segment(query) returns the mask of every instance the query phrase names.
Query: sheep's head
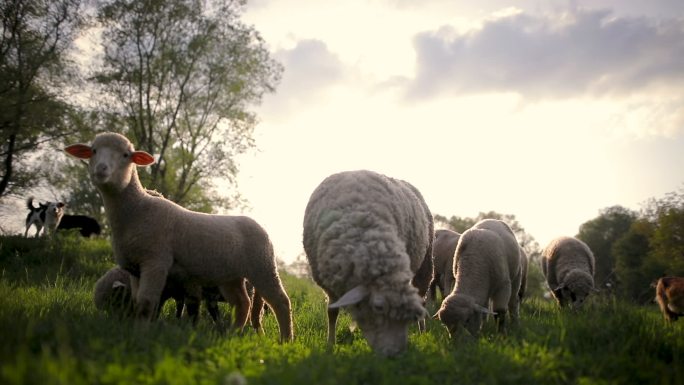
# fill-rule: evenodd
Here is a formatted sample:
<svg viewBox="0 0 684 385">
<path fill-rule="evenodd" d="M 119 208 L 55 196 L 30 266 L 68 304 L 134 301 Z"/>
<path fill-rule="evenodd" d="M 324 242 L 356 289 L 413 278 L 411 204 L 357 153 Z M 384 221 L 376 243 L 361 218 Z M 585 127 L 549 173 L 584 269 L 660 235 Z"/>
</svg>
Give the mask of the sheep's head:
<svg viewBox="0 0 684 385">
<path fill-rule="evenodd" d="M 372 349 L 383 356 L 394 356 L 404 352 L 408 344 L 408 327 L 410 323 L 423 319 L 427 314 L 421 299 L 417 294 L 417 290 L 407 282 L 402 288 L 398 289 L 385 288 L 381 289 L 372 286 L 360 285 L 350 290 L 334 303 L 329 305 L 329 308 L 347 307 L 354 318 Z"/>
<path fill-rule="evenodd" d="M 581 270 L 571 270 L 564 278 L 563 283 L 553 290 L 556 297 L 559 301 L 562 304 L 569 301 L 573 308 L 580 308 L 591 292 L 595 291 L 593 279 L 589 273 Z"/>
<path fill-rule="evenodd" d="M 433 316 L 440 320 L 447 328 L 452 338 L 465 334 L 469 334 L 473 336 L 478 335 L 482 322 L 482 318 L 483 314 L 488 314 L 495 315 L 495 313 L 484 307 L 476 303 L 472 297 L 465 295 L 453 293 L 446 297 L 437 313 Z"/>
<path fill-rule="evenodd" d="M 75 157 L 82 159 L 89 159 L 89 171 L 92 182 L 99 188 L 120 190 L 126 187 L 135 173 L 135 166 L 145 166 L 154 163 L 154 158 L 145 151 L 135 151 L 130 141 L 122 135 L 114 133 L 104 133 L 96 136 L 92 145 L 79 144 L 71 145 L 65 148 L 66 152 Z"/>
</svg>

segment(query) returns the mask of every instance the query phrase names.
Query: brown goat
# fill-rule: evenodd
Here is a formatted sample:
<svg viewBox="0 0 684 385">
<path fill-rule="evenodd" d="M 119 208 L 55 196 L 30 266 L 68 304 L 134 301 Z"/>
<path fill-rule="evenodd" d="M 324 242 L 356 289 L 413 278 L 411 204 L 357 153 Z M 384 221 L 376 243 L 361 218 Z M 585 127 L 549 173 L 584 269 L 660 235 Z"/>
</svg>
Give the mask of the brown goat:
<svg viewBox="0 0 684 385">
<path fill-rule="evenodd" d="M 659 305 L 665 319 L 670 322 L 675 321 L 681 316 L 684 316 L 684 278 L 680 277 L 663 277 L 658 280 L 656 287 L 656 299 Z"/>
</svg>

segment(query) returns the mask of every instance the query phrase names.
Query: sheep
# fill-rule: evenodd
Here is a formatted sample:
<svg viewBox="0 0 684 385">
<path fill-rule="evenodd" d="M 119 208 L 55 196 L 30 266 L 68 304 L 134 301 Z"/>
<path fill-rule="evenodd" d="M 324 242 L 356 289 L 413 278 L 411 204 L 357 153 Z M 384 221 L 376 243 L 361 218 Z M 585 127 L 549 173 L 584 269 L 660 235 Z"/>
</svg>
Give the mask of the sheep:
<svg viewBox="0 0 684 385">
<path fill-rule="evenodd" d="M 384 356 L 394 356 L 404 351 L 408 344 L 408 326 L 410 322 L 421 320 L 427 315 L 423 299 L 412 282 L 427 280 L 414 278 L 426 259 L 431 259 L 434 228 L 432 216 L 420 192 L 409 183 L 366 170 L 340 172 L 327 177 L 313 192 L 305 209 L 303 236 L 304 249 L 315 281 L 328 296 L 328 345 L 334 345 L 337 316 L 340 308 L 347 308 L 373 350 Z"/>
<path fill-rule="evenodd" d="M 541 259 L 541 267 L 549 288 L 562 309 L 569 303 L 575 308 L 579 308 L 594 289 L 594 282 L 595 260 L 592 252 L 588 246 L 580 240 L 572 237 L 562 236 L 552 240 L 542 252 Z"/>
<path fill-rule="evenodd" d="M 433 276 L 430 285 L 430 295 L 433 302 L 436 297 L 436 291 L 438 287 L 444 298 L 452 290 L 455 279 L 453 273 L 453 260 L 456 247 L 461 235 L 460 233 L 446 229 L 440 229 L 435 231 L 435 239 L 433 245 Z"/>
<path fill-rule="evenodd" d="M 248 279 L 274 312 L 278 320 L 281 342 L 293 340 L 292 316 L 290 300 L 279 277 L 272 244 L 266 231 L 254 220 L 245 216 L 214 215 L 190 211 L 162 197 L 148 193 L 141 185 L 136 167 L 150 165 L 155 159 L 145 151 L 137 151 L 124 135 L 108 132 L 96 135 L 91 145 L 79 144 L 68 146 L 65 151 L 76 158 L 89 160 L 90 179 L 101 195 L 110 227 L 113 250 L 117 264 L 132 275 L 131 284 L 135 298 L 135 312 L 138 319 L 150 321 L 155 315 L 167 278 L 181 282 L 187 294 L 186 301 L 195 307 L 200 302 L 202 287 L 218 287 L 224 297 L 229 297 L 232 283 L 243 278 Z M 248 312 L 241 311 L 235 326 L 242 330 L 247 320 Z M 242 304 L 249 302 L 245 291 L 239 296 Z"/>
<path fill-rule="evenodd" d="M 529 267 L 528 256 L 524 249 L 520 246 L 519 253 L 520 251 L 521 274 L 521 282 L 520 287 L 518 293 L 519 301 L 521 304 L 524 298 L 527 288 L 527 279 Z"/>
<path fill-rule="evenodd" d="M 477 335 L 481 329 L 483 313 L 494 315 L 500 332 L 506 332 L 506 316 L 507 310 L 513 324 L 517 323 L 519 315 L 519 303 L 518 294 L 522 275 L 521 268 L 519 247 L 514 234 L 507 224 L 500 220 L 486 219 L 477 223 L 462 234 L 456 248 L 453 269 L 455 280 L 454 288 L 444 300 L 440 308 L 434 317 L 440 320 L 447 328 L 453 339 L 465 332 L 473 336 Z M 491 300 L 492 310 L 487 307 Z"/>
<path fill-rule="evenodd" d="M 684 316 L 684 278 L 680 277 L 662 277 L 657 281 L 656 288 L 656 300 L 666 321 L 671 322 L 676 321 L 679 317 Z"/>
</svg>

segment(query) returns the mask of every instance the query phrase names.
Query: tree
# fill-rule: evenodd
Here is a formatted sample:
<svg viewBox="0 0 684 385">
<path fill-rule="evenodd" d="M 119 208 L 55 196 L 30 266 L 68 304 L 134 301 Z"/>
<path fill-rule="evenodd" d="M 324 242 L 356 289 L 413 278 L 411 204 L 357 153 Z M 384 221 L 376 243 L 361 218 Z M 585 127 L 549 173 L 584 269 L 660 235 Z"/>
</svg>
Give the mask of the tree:
<svg viewBox="0 0 684 385">
<path fill-rule="evenodd" d="M 31 156 L 42 144 L 55 141 L 71 132 L 70 123 L 74 110 L 67 100 L 63 91 L 67 82 L 74 79 L 73 66 L 68 57 L 73 41 L 85 24 L 80 0 L 7 0 L 0 3 L 2 34 L 0 38 L 0 112 L 0 130 L 2 166 L 2 175 L 0 181 L 0 197 L 35 186 L 39 179 L 35 177 L 38 168 L 27 164 Z"/>
<path fill-rule="evenodd" d="M 140 175 L 144 185 L 157 190 L 170 199 L 192 209 L 210 211 L 213 204 L 228 208 L 231 202 L 218 196 L 211 181 L 221 177 L 234 187 L 237 171 L 235 156 L 254 146 L 252 134 L 257 117 L 247 107 L 260 101 L 264 93 L 273 91 L 282 71 L 281 66 L 270 58 L 263 41 L 255 29 L 238 21 L 245 1 L 217 0 L 114 0 L 106 2 L 99 10 L 98 19 L 103 26 L 104 66 L 95 77 L 107 96 L 105 103 L 113 125 L 118 125 L 137 147 L 156 155 L 158 161 Z"/>
<path fill-rule="evenodd" d="M 624 207 L 617 205 L 601 210 L 598 217 L 584 223 L 580 227 L 577 238 L 585 242 L 593 252 L 596 264 L 595 269 L 595 282 L 597 287 L 605 287 L 606 284 L 615 285 L 615 259 L 612 252 L 612 248 L 614 243 L 628 232 L 632 224 L 637 218 L 637 213 Z"/>
</svg>

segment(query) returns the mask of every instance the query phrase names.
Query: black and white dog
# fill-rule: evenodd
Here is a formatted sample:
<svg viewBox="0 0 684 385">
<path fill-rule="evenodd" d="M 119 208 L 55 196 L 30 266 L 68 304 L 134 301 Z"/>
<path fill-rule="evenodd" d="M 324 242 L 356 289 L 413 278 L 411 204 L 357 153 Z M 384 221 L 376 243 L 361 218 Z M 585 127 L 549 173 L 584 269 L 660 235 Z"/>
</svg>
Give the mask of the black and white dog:
<svg viewBox="0 0 684 385">
<path fill-rule="evenodd" d="M 64 215 L 61 220 L 58 226 L 57 230 L 78 229 L 80 233 L 83 237 L 89 237 L 93 234 L 99 235 L 101 232 L 101 228 L 97 220 L 91 217 L 83 215 Z"/>
<path fill-rule="evenodd" d="M 39 202 L 39 207 L 33 207 L 33 197 L 30 197 L 27 201 L 27 207 L 30 211 L 26 219 L 26 224 L 25 237 L 28 237 L 28 231 L 33 224 L 37 229 L 35 237 L 39 237 L 41 230 L 45 229 L 43 232 L 44 236 L 48 231 L 51 235 L 55 232 L 64 213 L 65 204 L 62 202 L 47 202 L 44 204 Z"/>
</svg>

